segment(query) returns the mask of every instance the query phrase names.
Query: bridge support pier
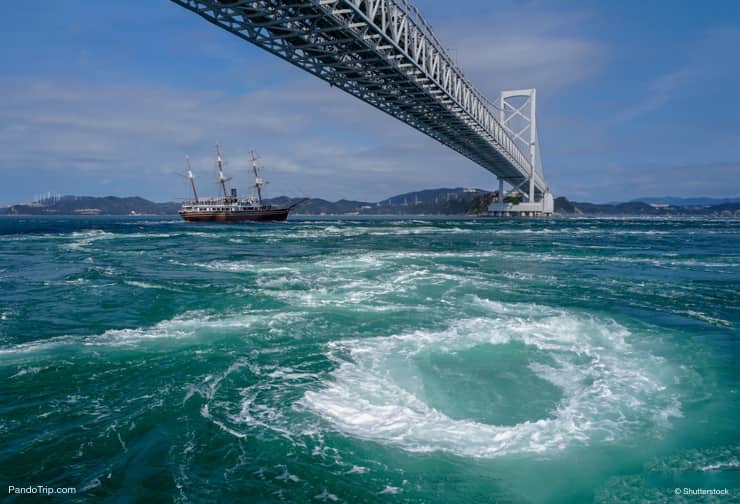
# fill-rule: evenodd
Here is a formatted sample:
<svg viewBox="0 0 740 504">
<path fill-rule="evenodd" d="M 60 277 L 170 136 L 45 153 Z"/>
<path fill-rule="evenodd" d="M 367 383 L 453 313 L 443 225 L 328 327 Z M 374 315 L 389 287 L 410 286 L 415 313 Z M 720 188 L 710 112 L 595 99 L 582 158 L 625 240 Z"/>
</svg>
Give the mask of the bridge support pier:
<svg viewBox="0 0 740 504">
<path fill-rule="evenodd" d="M 533 202 L 508 203 L 499 198 L 499 201 L 493 203 L 488 207 L 489 215 L 495 217 L 545 217 L 552 216 L 554 209 L 554 201 L 551 193 L 547 191 L 542 196 L 541 200 Z"/>
</svg>

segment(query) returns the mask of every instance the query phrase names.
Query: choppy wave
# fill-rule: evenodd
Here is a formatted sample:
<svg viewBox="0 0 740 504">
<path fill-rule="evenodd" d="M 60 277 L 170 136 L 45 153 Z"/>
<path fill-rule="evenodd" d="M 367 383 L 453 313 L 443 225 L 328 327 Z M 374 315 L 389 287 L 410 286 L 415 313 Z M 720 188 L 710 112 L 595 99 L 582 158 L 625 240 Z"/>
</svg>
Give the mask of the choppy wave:
<svg viewBox="0 0 740 504">
<path fill-rule="evenodd" d="M 657 458 L 647 463 L 644 472 L 610 478 L 603 487 L 595 491 L 595 502 L 607 504 L 614 502 L 634 502 L 661 503 L 670 501 L 685 502 L 705 501 L 699 496 L 691 495 L 684 497 L 681 492 L 684 488 L 701 489 L 728 489 L 730 493 L 727 497 L 723 495 L 707 502 L 735 502 L 737 495 L 733 484 L 737 481 L 736 474 L 740 465 L 740 445 L 730 445 L 699 449 L 681 450 L 676 454 Z"/>
<path fill-rule="evenodd" d="M 124 280 L 124 284 L 135 287 L 143 289 L 147 289 L 164 290 L 174 292 L 180 292 L 183 290 L 166 285 L 147 282 L 136 280 Z"/>
<path fill-rule="evenodd" d="M 0 357 L 20 356 L 64 348 L 83 350 L 87 348 L 118 347 L 135 346 L 159 340 L 181 340 L 190 338 L 220 336 L 257 326 L 264 330 L 266 335 L 283 332 L 284 327 L 275 327 L 276 321 L 288 327 L 303 315 L 297 312 L 281 313 L 253 311 L 232 314 L 228 316 L 199 310 L 185 313 L 148 327 L 116 329 L 111 329 L 95 335 L 79 336 L 66 335 L 47 339 L 0 347 Z"/>
<path fill-rule="evenodd" d="M 71 233 L 70 237 L 73 241 L 65 245 L 66 248 L 73 250 L 77 250 L 87 246 L 99 240 L 103 240 L 112 239 L 116 237 L 117 234 L 98 229 L 90 230 Z"/>
</svg>

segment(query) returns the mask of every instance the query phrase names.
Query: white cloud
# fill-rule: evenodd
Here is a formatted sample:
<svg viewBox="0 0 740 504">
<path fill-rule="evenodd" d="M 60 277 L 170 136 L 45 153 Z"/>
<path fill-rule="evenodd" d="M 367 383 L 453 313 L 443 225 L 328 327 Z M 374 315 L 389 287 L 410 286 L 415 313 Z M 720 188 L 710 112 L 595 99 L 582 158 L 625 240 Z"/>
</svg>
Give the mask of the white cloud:
<svg viewBox="0 0 740 504">
<path fill-rule="evenodd" d="M 501 34 L 493 37 L 482 35 L 463 39 L 460 44 L 461 52 L 465 53 L 460 59 L 476 84 L 487 91 L 490 98 L 492 90 L 530 88 L 535 87 L 551 96 L 569 86 L 580 83 L 596 74 L 600 66 L 599 60 L 601 56 L 598 46 L 589 42 L 572 38 L 555 36 L 549 37 L 543 34 L 517 35 L 510 36 Z"/>
<path fill-rule="evenodd" d="M 464 158 L 392 118 L 319 81 L 307 77 L 301 81 L 237 96 L 212 91 L 196 92 L 157 86 L 90 85 L 78 82 L 20 81 L 0 80 L 0 92 L 5 98 L 0 105 L 0 176 L 11 176 L 22 166 L 26 176 L 52 186 L 37 189 L 69 191 L 59 180 L 78 179 L 81 187 L 94 187 L 92 177 L 104 177 L 121 192 L 144 191 L 146 196 L 169 200 L 182 193 L 182 183 L 171 174 L 183 171 L 184 156 L 189 153 L 199 181 L 207 192 L 213 172 L 213 145 L 222 141 L 230 170 L 238 183 L 246 184 L 249 149 L 257 149 L 274 183 L 270 193 L 296 192 L 331 198 L 381 199 L 399 191 L 435 185 L 471 185 L 483 181 L 493 185 L 493 177 Z"/>
<path fill-rule="evenodd" d="M 590 12 L 561 10 L 549 11 L 539 5 L 529 6 L 523 3 L 517 3 L 518 10 L 510 11 L 495 10 L 472 19 L 468 16 L 458 19 L 446 20 L 442 30 L 442 39 L 449 45 L 451 55 L 458 61 L 477 87 L 491 99 L 495 99 L 501 89 L 519 89 L 536 87 L 540 93 L 555 95 L 570 86 L 581 84 L 599 73 L 606 59 L 606 50 L 600 43 L 577 34 L 578 28 L 590 18 Z"/>
</svg>

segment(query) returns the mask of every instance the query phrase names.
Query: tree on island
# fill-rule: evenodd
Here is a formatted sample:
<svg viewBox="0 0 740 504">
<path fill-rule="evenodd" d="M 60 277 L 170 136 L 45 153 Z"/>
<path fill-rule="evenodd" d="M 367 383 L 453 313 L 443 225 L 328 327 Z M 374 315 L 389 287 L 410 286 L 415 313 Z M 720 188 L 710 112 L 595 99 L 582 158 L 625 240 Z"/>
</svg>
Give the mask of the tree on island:
<svg viewBox="0 0 740 504">
<path fill-rule="evenodd" d="M 504 197 L 504 202 L 515 205 L 521 203 L 523 198 L 521 192 L 518 191 L 510 193 Z"/>
</svg>

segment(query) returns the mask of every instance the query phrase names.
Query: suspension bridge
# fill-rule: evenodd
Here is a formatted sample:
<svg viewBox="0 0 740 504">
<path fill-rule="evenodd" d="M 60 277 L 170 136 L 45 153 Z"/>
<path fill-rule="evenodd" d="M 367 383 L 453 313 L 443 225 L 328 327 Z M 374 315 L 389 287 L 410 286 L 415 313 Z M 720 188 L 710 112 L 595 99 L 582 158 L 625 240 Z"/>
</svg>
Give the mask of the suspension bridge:
<svg viewBox="0 0 740 504">
<path fill-rule="evenodd" d="M 501 92 L 496 104 L 492 103 L 473 86 L 439 41 L 416 7 L 405 0 L 172 0 L 221 28 L 260 47 L 415 128 L 468 158 L 495 175 L 499 183 L 499 201 L 489 208 L 495 214 L 546 215 L 552 213 L 553 202 L 543 171 L 536 124 L 536 91 L 532 89 Z M 504 183 L 510 184 L 510 192 L 519 195 L 523 201 L 504 202 Z"/>
</svg>

